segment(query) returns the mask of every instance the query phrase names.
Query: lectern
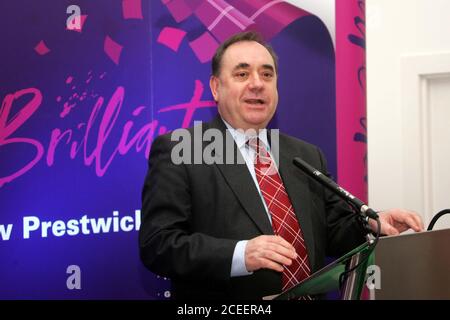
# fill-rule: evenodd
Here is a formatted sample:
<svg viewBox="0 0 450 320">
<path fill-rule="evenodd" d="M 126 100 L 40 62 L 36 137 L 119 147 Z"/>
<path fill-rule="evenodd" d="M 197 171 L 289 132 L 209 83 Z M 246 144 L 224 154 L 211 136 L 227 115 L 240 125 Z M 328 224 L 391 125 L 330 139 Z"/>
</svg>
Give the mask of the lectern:
<svg viewBox="0 0 450 320">
<path fill-rule="evenodd" d="M 339 289 L 341 293 L 341 298 L 347 300 L 355 300 L 359 299 L 366 280 L 366 273 L 367 265 L 371 262 L 373 255 L 373 244 L 366 242 L 315 273 L 292 288 L 277 295 L 270 296 L 265 298 L 267 300 L 286 300 L 297 299 L 302 296 L 323 294 L 334 291 Z"/>
<path fill-rule="evenodd" d="M 376 300 L 399 299 L 450 299 L 450 229 L 430 231 L 380 238 L 378 244 L 375 249 L 374 262 L 380 274 L 378 278 L 380 283 L 375 285 L 374 294 Z"/>
<path fill-rule="evenodd" d="M 267 299 L 282 300 L 293 299 L 305 295 L 322 294 L 341 289 L 342 299 L 360 299 L 362 290 L 365 286 L 368 276 L 366 272 L 368 267 L 378 274 L 372 275 L 374 280 L 371 297 L 380 300 L 450 299 L 450 229 L 439 230 L 385 237 L 380 238 L 375 248 L 365 243 L 312 275 L 296 286 L 278 295 L 267 297 Z M 360 264 L 353 272 L 347 273 L 353 266 Z"/>
</svg>

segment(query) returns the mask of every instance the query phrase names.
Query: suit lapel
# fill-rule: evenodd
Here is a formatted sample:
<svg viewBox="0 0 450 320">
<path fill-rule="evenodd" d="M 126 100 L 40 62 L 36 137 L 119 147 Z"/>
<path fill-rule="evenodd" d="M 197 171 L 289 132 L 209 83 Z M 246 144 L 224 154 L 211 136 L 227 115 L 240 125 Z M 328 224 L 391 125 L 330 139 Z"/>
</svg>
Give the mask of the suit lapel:
<svg viewBox="0 0 450 320">
<path fill-rule="evenodd" d="M 216 164 L 225 179 L 246 212 L 263 234 L 273 234 L 273 230 L 260 196 L 253 179 L 250 174 L 243 158 L 235 143 L 233 143 L 235 163 L 231 164 Z M 210 124 L 210 128 L 219 129 L 223 134 L 224 140 L 227 135 L 229 135 L 228 139 L 234 139 L 226 129 L 225 125 L 218 115 Z M 226 142 L 224 141 L 224 146 L 222 155 L 225 155 Z M 223 158 L 225 163 L 226 158 L 224 156 Z"/>
<path fill-rule="evenodd" d="M 314 259 L 314 242 L 312 220 L 311 215 L 313 211 L 311 202 L 308 178 L 297 169 L 292 162 L 293 157 L 300 155 L 292 152 L 284 143 L 283 136 L 280 135 L 279 164 L 279 169 L 281 178 L 294 208 L 295 213 L 300 223 L 308 253 L 311 265 L 313 265 Z M 242 156 L 235 143 L 233 143 L 235 159 L 239 158 L 239 164 L 216 164 L 216 165 L 246 212 L 263 234 L 274 234 L 265 209 L 258 191 Z M 209 127 L 219 129 L 224 135 L 228 135 L 232 138 L 221 118 L 218 116 L 210 123 Z M 226 142 L 224 145 L 223 155 L 225 153 Z"/>
<path fill-rule="evenodd" d="M 314 263 L 314 243 L 312 219 L 311 215 L 313 211 L 311 202 L 308 177 L 300 173 L 298 168 L 295 167 L 292 161 L 295 156 L 299 156 L 299 154 L 295 154 L 284 145 L 283 136 L 280 135 L 279 170 L 283 183 L 293 206 L 303 234 L 308 253 L 311 267 Z"/>
</svg>

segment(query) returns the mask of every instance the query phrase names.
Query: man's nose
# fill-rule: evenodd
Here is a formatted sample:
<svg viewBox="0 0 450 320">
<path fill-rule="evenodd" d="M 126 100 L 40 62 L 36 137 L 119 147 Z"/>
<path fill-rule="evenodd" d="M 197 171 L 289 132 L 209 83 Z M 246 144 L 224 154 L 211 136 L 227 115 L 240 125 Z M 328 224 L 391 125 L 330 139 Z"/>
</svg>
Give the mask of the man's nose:
<svg viewBox="0 0 450 320">
<path fill-rule="evenodd" d="M 249 80 L 249 89 L 255 90 L 259 90 L 263 88 L 263 82 L 259 74 L 254 74 L 256 75 L 252 75 Z"/>
</svg>

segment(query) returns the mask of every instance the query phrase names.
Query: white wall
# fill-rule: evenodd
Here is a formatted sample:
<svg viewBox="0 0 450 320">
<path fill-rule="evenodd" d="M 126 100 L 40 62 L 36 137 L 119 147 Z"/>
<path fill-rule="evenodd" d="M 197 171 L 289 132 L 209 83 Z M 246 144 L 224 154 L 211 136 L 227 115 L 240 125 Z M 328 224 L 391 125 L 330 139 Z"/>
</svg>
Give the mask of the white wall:
<svg viewBox="0 0 450 320">
<path fill-rule="evenodd" d="M 446 190 L 448 201 L 443 194 L 439 201 L 432 203 L 440 182 L 432 179 L 429 173 L 433 172 L 438 177 L 443 163 L 427 158 L 434 156 L 441 158 L 446 156 L 432 153 L 433 148 L 449 147 L 450 139 L 450 126 L 441 126 L 440 132 L 434 134 L 433 115 L 425 122 L 421 117 L 437 113 L 433 106 L 438 106 L 450 119 L 450 101 L 446 101 L 449 95 L 441 94 L 443 83 L 437 82 L 436 90 L 427 89 L 437 81 L 427 81 L 427 72 L 434 76 L 441 71 L 450 78 L 450 0 L 366 0 L 367 69 L 368 107 L 368 159 L 369 181 L 369 204 L 376 209 L 400 207 L 421 211 L 427 225 L 433 212 L 426 212 L 440 209 L 436 204 L 450 208 L 450 190 Z M 434 142 L 433 134 L 448 137 L 442 141 Z M 428 95 L 434 95 L 441 100 L 436 102 Z M 450 168 L 450 150 L 446 163 Z M 439 142 L 443 145 L 431 145 Z"/>
</svg>

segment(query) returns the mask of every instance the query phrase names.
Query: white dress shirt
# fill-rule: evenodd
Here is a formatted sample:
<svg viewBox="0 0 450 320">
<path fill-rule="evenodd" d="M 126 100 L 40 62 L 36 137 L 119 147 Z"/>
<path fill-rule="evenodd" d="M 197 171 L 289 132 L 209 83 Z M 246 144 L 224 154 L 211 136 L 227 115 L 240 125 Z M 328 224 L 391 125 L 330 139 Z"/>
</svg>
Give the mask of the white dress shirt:
<svg viewBox="0 0 450 320">
<path fill-rule="evenodd" d="M 256 156 L 256 153 L 254 149 L 248 146 L 247 142 L 252 136 L 245 135 L 244 132 L 236 130 L 224 120 L 222 119 L 227 127 L 244 159 L 258 191 L 270 222 L 272 223 L 270 214 L 260 189 L 257 179 L 254 167 L 254 160 Z M 243 276 L 252 274 L 252 272 L 248 272 L 245 265 L 245 250 L 248 240 L 241 240 L 236 245 L 233 256 L 231 270 L 231 277 Z M 270 152 L 266 129 L 263 129 L 258 132 L 258 137 L 264 144 L 267 147 L 269 154 Z"/>
</svg>

